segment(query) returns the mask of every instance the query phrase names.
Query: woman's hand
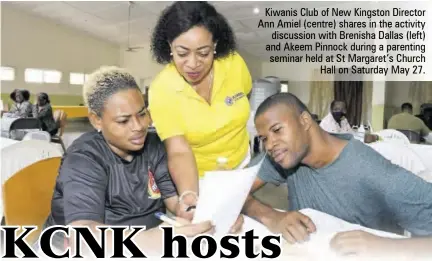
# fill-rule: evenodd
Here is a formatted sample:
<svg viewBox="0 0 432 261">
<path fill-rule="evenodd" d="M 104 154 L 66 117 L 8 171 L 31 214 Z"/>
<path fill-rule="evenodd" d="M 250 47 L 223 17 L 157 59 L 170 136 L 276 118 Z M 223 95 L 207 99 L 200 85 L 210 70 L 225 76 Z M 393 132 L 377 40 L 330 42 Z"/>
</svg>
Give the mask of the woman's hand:
<svg viewBox="0 0 432 261">
<path fill-rule="evenodd" d="M 194 224 L 192 224 L 189 220 L 181 218 L 182 217 L 175 217 L 174 219 L 179 223 L 183 225 L 179 227 L 174 227 L 174 233 L 183 235 L 187 237 L 192 237 L 196 236 L 200 234 L 213 234 L 214 232 L 214 228 L 211 222 L 212 221 L 206 221 Z"/>
<path fill-rule="evenodd" d="M 197 204 L 198 199 L 196 195 L 194 194 L 185 194 L 179 201 L 176 211 L 176 216 L 180 217 L 187 220 L 192 221 L 195 211 L 195 207 Z"/>
<path fill-rule="evenodd" d="M 185 195 L 182 199 L 177 205 L 176 210 L 176 216 L 181 219 L 190 222 L 192 221 L 195 213 L 195 207 L 197 203 L 198 199 L 192 194 L 188 195 Z M 229 233 L 236 234 L 241 232 L 243 227 L 244 222 L 244 218 L 242 214 L 240 214 L 237 219 L 233 226 L 231 228 L 229 232 Z"/>
</svg>

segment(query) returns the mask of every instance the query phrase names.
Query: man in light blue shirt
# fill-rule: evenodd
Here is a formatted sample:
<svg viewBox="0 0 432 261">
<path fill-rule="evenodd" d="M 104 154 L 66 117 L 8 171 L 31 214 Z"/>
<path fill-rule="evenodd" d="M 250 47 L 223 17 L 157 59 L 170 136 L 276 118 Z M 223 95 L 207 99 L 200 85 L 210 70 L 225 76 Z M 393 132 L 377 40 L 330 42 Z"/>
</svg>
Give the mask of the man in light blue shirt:
<svg viewBox="0 0 432 261">
<path fill-rule="evenodd" d="M 255 191 L 266 183 L 281 184 L 286 182 L 288 186 L 289 212 L 285 213 L 278 212 L 249 196 L 244 208 L 244 212 L 260 221 L 275 233 L 282 233 L 286 240 L 293 242 L 302 242 L 315 228 L 313 221 L 297 211 L 306 208 L 315 209 L 356 224 L 375 229 L 393 232 L 405 229 L 418 236 L 432 236 L 432 184 L 425 181 L 408 171 L 390 162 L 373 149 L 347 135 L 331 135 L 320 128 L 312 118 L 306 106 L 292 94 L 280 93 L 270 97 L 261 104 L 256 113 L 255 120 L 257 131 L 267 151 L 267 155 L 261 167 L 252 190 Z M 382 239 L 364 232 L 356 232 L 338 234 L 331 244 L 342 253 L 360 252 L 378 244 L 383 248 L 387 247 L 388 239 Z M 391 241 L 397 248 L 399 243 L 404 250 L 412 249 L 417 252 L 419 246 L 430 244 L 432 239 L 424 239 L 420 242 L 400 240 Z M 252 160 L 251 165 L 255 164 L 261 160 L 262 156 Z M 428 247 L 420 250 L 430 251 Z"/>
</svg>

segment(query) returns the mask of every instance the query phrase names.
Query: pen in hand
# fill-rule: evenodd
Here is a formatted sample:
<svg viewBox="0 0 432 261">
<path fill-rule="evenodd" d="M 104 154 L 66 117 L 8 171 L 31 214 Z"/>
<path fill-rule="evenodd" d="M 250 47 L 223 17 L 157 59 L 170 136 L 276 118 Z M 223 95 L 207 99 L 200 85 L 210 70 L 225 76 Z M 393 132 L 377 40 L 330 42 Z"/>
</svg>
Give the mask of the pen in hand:
<svg viewBox="0 0 432 261">
<path fill-rule="evenodd" d="M 189 206 L 186 210 L 186 212 L 188 212 L 192 210 L 196 209 L 196 206 Z"/>
<path fill-rule="evenodd" d="M 169 218 L 168 216 L 161 212 L 157 212 L 153 215 L 155 215 L 155 217 L 164 222 L 175 227 L 179 227 L 183 226 L 182 224 L 178 222 L 173 219 Z"/>
</svg>

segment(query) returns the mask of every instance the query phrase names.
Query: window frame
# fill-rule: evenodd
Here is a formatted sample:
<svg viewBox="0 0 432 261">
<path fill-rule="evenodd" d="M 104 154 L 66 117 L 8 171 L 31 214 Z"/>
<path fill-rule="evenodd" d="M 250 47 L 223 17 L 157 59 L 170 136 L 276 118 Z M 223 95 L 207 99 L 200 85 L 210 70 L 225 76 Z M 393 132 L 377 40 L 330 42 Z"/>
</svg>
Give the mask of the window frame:
<svg viewBox="0 0 432 261">
<path fill-rule="evenodd" d="M 3 82 L 3 81 L 8 82 L 15 81 L 16 77 L 16 71 L 14 67 L 6 66 L 1 66 L 1 72 L 0 81 Z M 12 75 L 12 79 L 3 79 L 3 70 L 12 70 L 13 74 Z"/>
<path fill-rule="evenodd" d="M 83 85 L 87 80 L 89 76 L 90 75 L 83 72 L 70 72 L 69 75 L 69 84 L 72 85 Z M 82 82 L 78 83 L 74 82 L 74 83 L 71 82 L 72 76 L 73 75 L 81 75 L 82 77 Z"/>
<path fill-rule="evenodd" d="M 60 84 L 62 81 L 63 74 L 61 71 L 53 69 L 33 68 L 25 68 L 24 73 L 24 81 L 25 83 L 36 84 Z M 36 72 L 37 71 L 41 73 L 41 80 L 33 80 L 27 79 L 31 77 L 26 75 L 31 72 L 30 71 Z M 50 78 L 46 76 L 47 71 L 49 73 L 56 72 L 54 73 L 59 73 L 59 77 L 58 81 L 48 81 L 45 79 Z"/>
</svg>

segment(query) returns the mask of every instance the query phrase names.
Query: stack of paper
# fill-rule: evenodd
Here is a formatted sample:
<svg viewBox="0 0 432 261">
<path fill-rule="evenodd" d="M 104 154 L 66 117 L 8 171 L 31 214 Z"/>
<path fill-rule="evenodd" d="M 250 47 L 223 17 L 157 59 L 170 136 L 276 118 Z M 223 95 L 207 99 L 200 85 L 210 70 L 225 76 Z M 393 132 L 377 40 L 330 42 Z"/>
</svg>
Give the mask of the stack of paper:
<svg viewBox="0 0 432 261">
<path fill-rule="evenodd" d="M 240 213 L 242 208 L 249 193 L 262 162 L 252 167 L 243 169 L 226 171 L 214 171 L 206 172 L 204 178 L 200 183 L 200 189 L 199 198 L 195 212 L 193 223 L 211 220 L 215 226 L 215 237 L 219 238 L 229 233 L 230 229 L 235 222 Z"/>
</svg>

